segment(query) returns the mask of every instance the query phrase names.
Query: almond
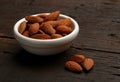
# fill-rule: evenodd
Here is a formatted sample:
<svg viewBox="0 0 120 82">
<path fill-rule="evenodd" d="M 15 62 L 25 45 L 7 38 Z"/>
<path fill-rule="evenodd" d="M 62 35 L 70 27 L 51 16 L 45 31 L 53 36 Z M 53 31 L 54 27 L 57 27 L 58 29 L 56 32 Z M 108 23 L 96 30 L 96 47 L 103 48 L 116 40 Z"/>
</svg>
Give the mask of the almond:
<svg viewBox="0 0 120 82">
<path fill-rule="evenodd" d="M 54 20 L 55 20 L 59 17 L 60 11 L 56 11 L 54 12 L 53 12 L 46 16 L 45 20 L 47 21 Z"/>
<path fill-rule="evenodd" d="M 44 24 L 41 25 L 40 29 L 46 33 L 47 34 L 51 35 L 56 33 L 56 31 L 52 26 L 52 25 L 44 23 Z"/>
<path fill-rule="evenodd" d="M 81 72 L 82 71 L 82 67 L 77 63 L 73 61 L 67 61 L 65 64 L 66 69 L 67 69 L 74 72 Z"/>
<path fill-rule="evenodd" d="M 45 14 L 39 14 L 41 15 L 37 15 L 37 16 L 43 18 L 44 19 L 49 15 Z"/>
<path fill-rule="evenodd" d="M 71 57 L 69 60 L 74 61 L 78 63 L 80 63 L 84 61 L 85 60 L 85 56 L 84 56 L 80 54 L 76 54 L 72 56 Z"/>
<path fill-rule="evenodd" d="M 51 39 L 51 37 L 49 35 L 45 34 L 35 34 L 31 36 L 31 38 L 40 39 Z"/>
<path fill-rule="evenodd" d="M 58 34 L 52 34 L 51 37 L 52 39 L 64 37 L 62 35 Z"/>
<path fill-rule="evenodd" d="M 24 31 L 23 34 L 24 36 L 29 37 L 29 31 Z"/>
<path fill-rule="evenodd" d="M 53 28 L 57 26 L 58 26 L 58 21 L 48 21 L 44 23 L 52 25 Z"/>
<path fill-rule="evenodd" d="M 41 30 L 37 31 L 41 34 L 46 34 Z"/>
<path fill-rule="evenodd" d="M 39 23 L 33 23 L 35 24 L 30 24 L 29 27 L 29 32 L 31 35 L 37 33 L 38 32 L 40 27 Z"/>
<path fill-rule="evenodd" d="M 43 22 L 43 18 L 36 16 L 26 16 L 25 19 L 29 22 L 36 23 L 41 22 L 39 23 Z"/>
<path fill-rule="evenodd" d="M 90 58 L 85 58 L 84 62 L 82 64 L 85 70 L 89 71 L 94 65 L 94 60 Z"/>
<path fill-rule="evenodd" d="M 23 21 L 20 25 L 18 29 L 18 32 L 22 34 L 25 30 L 27 25 L 26 26 L 26 21 Z"/>
<path fill-rule="evenodd" d="M 64 19 L 62 19 L 58 20 L 58 25 L 65 25 L 69 27 L 72 27 L 72 21 L 68 18 Z"/>
<path fill-rule="evenodd" d="M 63 25 L 61 25 L 56 28 L 57 33 L 64 34 L 68 34 L 72 32 L 72 29 L 70 27 Z"/>
</svg>

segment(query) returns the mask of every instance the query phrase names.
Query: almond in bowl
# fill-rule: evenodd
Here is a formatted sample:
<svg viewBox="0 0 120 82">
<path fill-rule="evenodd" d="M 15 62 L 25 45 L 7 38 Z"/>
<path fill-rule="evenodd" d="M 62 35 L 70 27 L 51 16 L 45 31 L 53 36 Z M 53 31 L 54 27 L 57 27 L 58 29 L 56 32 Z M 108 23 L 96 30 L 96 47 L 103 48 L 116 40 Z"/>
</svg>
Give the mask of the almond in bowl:
<svg viewBox="0 0 120 82">
<path fill-rule="evenodd" d="M 17 22 L 14 27 L 14 33 L 15 37 L 24 49 L 29 52 L 38 55 L 51 55 L 60 53 L 66 50 L 71 46 L 71 42 L 76 38 L 79 32 L 79 26 L 77 22 L 72 18 L 66 15 L 60 14 L 60 11 L 54 11 L 56 12 L 47 13 L 43 13 L 34 15 L 26 16 Z"/>
</svg>

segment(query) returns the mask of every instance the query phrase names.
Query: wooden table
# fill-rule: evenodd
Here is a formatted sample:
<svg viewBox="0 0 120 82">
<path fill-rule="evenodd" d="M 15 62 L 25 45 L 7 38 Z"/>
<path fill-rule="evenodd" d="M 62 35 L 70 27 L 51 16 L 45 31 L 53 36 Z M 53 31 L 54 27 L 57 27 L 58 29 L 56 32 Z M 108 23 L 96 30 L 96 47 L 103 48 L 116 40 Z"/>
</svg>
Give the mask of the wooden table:
<svg viewBox="0 0 120 82">
<path fill-rule="evenodd" d="M 120 82 L 120 0 L 1 0 L 0 3 L 0 82 L 107 82 Z M 44 57 L 34 55 L 29 53 L 24 50 L 16 40 L 14 37 L 13 32 L 13 28 L 15 23 L 20 19 L 27 15 L 29 15 L 39 13 L 49 12 L 56 11 L 56 10 L 60 10 L 62 14 L 64 14 L 68 15 L 72 17 L 79 23 L 80 27 L 80 31 L 78 37 L 74 40 L 73 44 L 70 49 L 60 54 L 52 56 Z M 66 61 L 67 61 L 69 57 L 76 53 L 80 53 L 87 57 L 89 57 L 93 58 L 95 62 L 95 66 L 94 67 L 91 71 L 87 73 L 83 72 L 79 74 L 73 73 L 66 70 L 64 65 Z"/>
</svg>

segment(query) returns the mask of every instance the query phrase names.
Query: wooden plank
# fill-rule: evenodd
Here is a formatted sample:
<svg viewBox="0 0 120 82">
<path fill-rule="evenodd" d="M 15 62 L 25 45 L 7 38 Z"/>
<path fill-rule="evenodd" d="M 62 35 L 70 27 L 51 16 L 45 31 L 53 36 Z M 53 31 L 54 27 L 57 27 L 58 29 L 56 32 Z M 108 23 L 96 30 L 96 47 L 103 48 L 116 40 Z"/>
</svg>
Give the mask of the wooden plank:
<svg viewBox="0 0 120 82">
<path fill-rule="evenodd" d="M 80 33 L 76 40 L 74 42 L 74 46 L 80 48 L 86 48 L 99 50 L 118 52 L 119 54 L 120 46 L 120 31 L 119 33 L 120 28 L 118 27 L 120 27 L 120 23 L 112 22 L 113 19 L 109 18 L 100 18 L 88 17 L 90 18 L 83 17 L 81 21 L 82 22 L 80 26 Z M 85 20 L 86 19 L 88 20 Z"/>
<path fill-rule="evenodd" d="M 80 32 L 78 37 L 75 42 L 74 46 L 80 48 L 88 48 L 107 51 L 116 52 L 120 53 L 119 48 L 120 50 L 120 38 L 119 40 L 120 35 L 119 31 L 120 23 L 119 17 L 120 11 L 119 12 L 120 4 L 119 6 L 120 2 L 118 1 L 114 2 L 116 1 L 107 0 L 109 1 L 99 0 L 96 1 L 92 0 L 91 2 L 89 1 L 78 0 L 74 1 L 71 0 L 67 1 L 58 1 L 53 0 L 50 2 L 51 1 L 46 1 L 49 3 L 45 3 L 47 2 L 43 0 L 39 2 L 38 0 L 36 1 L 21 1 L 17 0 L 17 1 L 12 0 L 13 3 L 9 3 L 9 1 L 7 0 L 0 2 L 1 6 L 1 18 L 0 23 L 1 21 L 0 28 L 0 33 L 2 33 L 8 36 L 9 37 L 13 37 L 13 27 L 17 20 L 18 20 L 27 15 L 34 14 L 34 13 L 49 12 L 56 10 L 61 10 L 61 13 L 66 14 L 74 18 L 79 23 L 80 27 Z M 48 6 L 51 6 L 48 8 L 44 8 Z M 5 13 L 7 12 L 5 11 L 11 11 L 9 12 Z M 116 36 L 111 36 L 112 34 Z M 58 7 L 62 7 L 61 9 Z M 68 4 L 70 5 L 65 5 Z M 75 4 L 77 5 L 72 5 Z M 8 4 L 5 4 L 6 3 Z M 109 4 L 106 4 L 107 3 Z"/>
<path fill-rule="evenodd" d="M 120 78 L 119 79 L 120 73 L 120 54 L 110 53 L 97 51 L 91 50 L 83 50 L 72 48 L 72 47 L 68 50 L 63 53 L 57 55 L 45 57 L 43 56 L 37 56 L 29 53 L 23 50 L 14 39 L 10 40 L 12 39 L 4 40 L 2 38 L 2 43 L 0 43 L 0 46 L 2 46 L 2 48 L 0 48 L 0 81 L 3 82 L 3 81 L 6 82 L 10 81 L 11 82 L 17 82 L 15 81 L 22 82 L 20 81 L 25 82 L 27 81 L 32 82 L 39 82 L 37 81 L 46 82 L 62 82 L 60 81 L 67 82 L 74 82 L 72 81 L 81 82 L 89 82 L 87 81 L 100 82 L 108 81 L 111 82 L 119 82 Z M 66 70 L 64 65 L 67 60 L 74 54 L 77 54 L 75 53 L 80 53 L 85 55 L 86 57 L 90 57 L 94 59 L 95 63 L 95 65 L 93 69 L 89 72 L 87 73 L 83 72 L 79 74 L 73 73 Z M 16 46 L 17 45 L 19 46 Z"/>
<path fill-rule="evenodd" d="M 6 0 L 1 0 L 0 5 L 1 5 L 0 10 L 0 14 L 1 18 L 0 23 L 0 73 L 0 82 L 24 82 L 28 81 L 29 82 L 40 82 L 38 81 L 45 82 L 78 82 L 103 82 L 107 81 L 112 82 L 119 82 L 120 80 L 120 31 L 119 33 L 120 27 L 120 1 L 118 0 L 90 0 L 92 1 L 86 0 L 28 0 L 30 1 L 24 0 L 10 0 L 12 1 Z M 18 20 L 27 15 L 35 14 L 37 13 L 50 12 L 55 10 L 59 10 L 64 14 L 68 15 L 72 17 L 79 23 L 80 27 L 80 31 L 79 35 L 73 43 L 73 46 L 68 50 L 63 53 L 53 56 L 43 57 L 34 55 L 27 52 L 22 48 L 20 46 L 16 40 L 14 38 L 13 31 L 13 27 L 17 20 Z M 89 72 L 87 73 L 83 72 L 79 74 L 73 73 L 66 70 L 65 70 L 64 66 L 65 62 L 69 59 L 69 57 L 76 53 L 81 53 L 85 55 L 86 57 L 90 57 L 94 59 L 95 61 L 95 65 L 93 69 Z"/>
</svg>

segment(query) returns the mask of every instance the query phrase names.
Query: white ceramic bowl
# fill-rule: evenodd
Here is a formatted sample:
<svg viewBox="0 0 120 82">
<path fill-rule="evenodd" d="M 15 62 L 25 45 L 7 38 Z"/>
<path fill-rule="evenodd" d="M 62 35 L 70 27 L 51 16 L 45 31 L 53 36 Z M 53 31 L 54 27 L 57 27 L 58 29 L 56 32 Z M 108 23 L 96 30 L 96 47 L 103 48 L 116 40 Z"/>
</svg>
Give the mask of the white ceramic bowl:
<svg viewBox="0 0 120 82">
<path fill-rule="evenodd" d="M 77 36 L 79 32 L 79 26 L 77 22 L 72 18 L 68 16 L 61 14 L 60 13 L 59 17 L 66 18 L 70 18 L 73 24 L 73 31 L 69 34 L 68 35 L 61 38 L 53 39 L 45 40 L 35 39 L 27 37 L 24 36 L 19 33 L 18 30 L 19 26 L 22 21 L 25 21 L 25 18 L 23 18 L 17 22 L 14 26 L 14 33 L 15 37 L 24 49 L 29 52 L 33 54 L 40 55 L 52 55 L 60 53 L 66 50 L 70 47 L 72 43 L 71 43 Z M 45 13 L 43 14 L 47 14 L 49 13 Z M 38 15 L 37 13 L 36 15 Z"/>
</svg>

